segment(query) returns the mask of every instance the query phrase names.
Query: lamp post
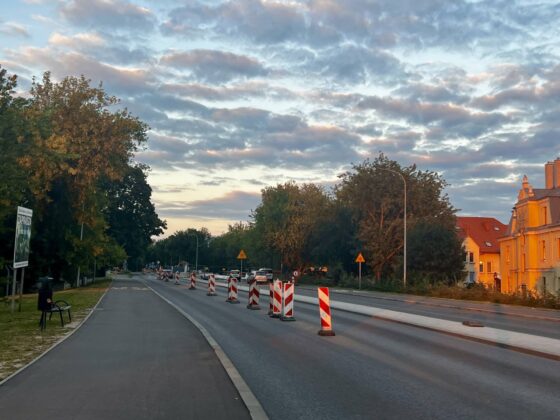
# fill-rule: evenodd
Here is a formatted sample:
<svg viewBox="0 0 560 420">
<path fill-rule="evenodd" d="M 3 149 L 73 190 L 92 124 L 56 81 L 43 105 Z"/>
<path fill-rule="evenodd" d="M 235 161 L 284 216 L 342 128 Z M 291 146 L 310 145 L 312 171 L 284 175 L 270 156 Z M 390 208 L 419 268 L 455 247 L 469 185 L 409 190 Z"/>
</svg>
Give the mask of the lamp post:
<svg viewBox="0 0 560 420">
<path fill-rule="evenodd" d="M 402 173 L 388 168 L 378 167 L 379 169 L 391 172 L 400 176 L 403 182 L 404 186 L 404 231 L 403 235 L 404 239 L 403 256 L 403 285 L 406 289 L 407 281 L 407 187 L 406 180 Z"/>
<path fill-rule="evenodd" d="M 195 268 L 195 272 L 198 272 L 198 250 L 199 246 L 198 235 L 196 234 L 192 234 L 192 233 L 189 235 L 197 237 L 196 238 L 196 245 Z"/>
</svg>

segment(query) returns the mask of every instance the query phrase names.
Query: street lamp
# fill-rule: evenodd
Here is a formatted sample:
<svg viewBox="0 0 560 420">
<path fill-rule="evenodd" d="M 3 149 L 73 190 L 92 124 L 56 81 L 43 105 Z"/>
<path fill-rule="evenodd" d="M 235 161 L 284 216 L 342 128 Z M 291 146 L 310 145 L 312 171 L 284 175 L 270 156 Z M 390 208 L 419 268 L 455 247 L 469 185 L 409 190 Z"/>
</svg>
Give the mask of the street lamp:
<svg viewBox="0 0 560 420">
<path fill-rule="evenodd" d="M 196 247 L 195 268 L 195 272 L 198 272 L 198 250 L 199 246 L 198 235 L 192 233 L 189 235 L 197 237 L 196 238 Z"/>
<path fill-rule="evenodd" d="M 403 182 L 404 186 L 404 235 L 403 264 L 403 282 L 404 288 L 406 288 L 407 282 L 407 187 L 406 180 L 402 173 L 388 168 L 378 167 L 378 169 L 385 170 L 391 172 L 400 176 Z"/>
</svg>

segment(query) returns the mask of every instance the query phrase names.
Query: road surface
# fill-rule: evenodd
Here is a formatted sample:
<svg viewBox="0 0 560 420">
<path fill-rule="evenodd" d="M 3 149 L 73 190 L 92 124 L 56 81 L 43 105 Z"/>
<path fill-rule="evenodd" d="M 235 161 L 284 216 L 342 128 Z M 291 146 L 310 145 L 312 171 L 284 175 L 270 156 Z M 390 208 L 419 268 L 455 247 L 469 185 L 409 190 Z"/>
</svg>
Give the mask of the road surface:
<svg viewBox="0 0 560 420">
<path fill-rule="evenodd" d="M 246 293 L 240 293 L 241 305 L 225 304 L 225 289 L 218 288 L 219 297 L 207 297 L 204 284 L 196 290 L 159 281 L 152 276 L 144 276 L 146 284 L 189 314 L 204 326 L 220 344 L 238 369 L 272 419 L 407 419 L 558 419 L 560 403 L 560 362 L 455 337 L 428 330 L 339 311 L 333 311 L 333 326 L 337 337 L 319 337 L 318 306 L 295 303 L 296 322 L 284 322 L 267 317 L 268 300 L 261 297 L 262 311 L 246 310 Z"/>
</svg>

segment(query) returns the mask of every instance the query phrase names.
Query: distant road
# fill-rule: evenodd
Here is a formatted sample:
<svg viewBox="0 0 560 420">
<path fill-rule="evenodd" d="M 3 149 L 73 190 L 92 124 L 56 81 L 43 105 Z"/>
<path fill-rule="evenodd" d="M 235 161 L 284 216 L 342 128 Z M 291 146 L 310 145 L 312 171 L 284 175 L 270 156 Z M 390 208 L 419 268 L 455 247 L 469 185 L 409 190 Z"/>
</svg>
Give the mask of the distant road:
<svg viewBox="0 0 560 420">
<path fill-rule="evenodd" d="M 252 389 L 271 419 L 557 419 L 560 405 L 560 362 L 538 357 L 410 326 L 340 311 L 333 310 L 333 326 L 337 337 L 318 337 L 319 317 L 317 306 L 295 302 L 295 322 L 288 323 L 269 318 L 266 314 L 269 299 L 261 295 L 261 311 L 251 311 L 245 308 L 247 295 L 241 292 L 239 306 L 225 303 L 225 289 L 219 288 L 217 297 L 207 297 L 205 285 L 194 290 L 155 280 L 153 276 L 144 276 L 146 284 L 187 312 L 205 327 L 220 344 Z M 514 318 L 512 325 L 521 320 Z M 421 305 L 408 305 L 417 308 Z"/>
</svg>

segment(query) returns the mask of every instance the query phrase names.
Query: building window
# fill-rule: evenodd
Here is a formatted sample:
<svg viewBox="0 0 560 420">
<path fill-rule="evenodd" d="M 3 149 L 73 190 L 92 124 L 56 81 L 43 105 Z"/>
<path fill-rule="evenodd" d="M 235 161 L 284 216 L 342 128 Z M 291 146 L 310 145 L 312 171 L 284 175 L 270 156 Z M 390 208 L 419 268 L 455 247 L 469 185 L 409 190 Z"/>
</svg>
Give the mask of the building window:
<svg viewBox="0 0 560 420">
<path fill-rule="evenodd" d="M 542 260 L 546 260 L 546 242 L 547 241 L 543 240 L 541 242 L 541 252 Z"/>
<path fill-rule="evenodd" d="M 548 224 L 547 215 L 547 208 L 545 205 L 543 208 L 543 223 L 544 225 Z"/>
<path fill-rule="evenodd" d="M 510 246 L 508 246 L 510 245 L 506 246 L 506 262 L 509 263 L 510 261 Z M 560 237 L 559 240 L 560 242 Z"/>
<path fill-rule="evenodd" d="M 526 256 L 524 252 L 522 255 L 521 268 L 522 273 L 524 270 L 525 272 L 526 262 Z"/>
<path fill-rule="evenodd" d="M 481 261 L 480 260 L 479 267 L 479 271 L 480 273 L 484 272 L 484 263 Z"/>
<path fill-rule="evenodd" d="M 487 264 L 487 272 L 490 273 L 492 272 L 492 265 L 491 261 L 488 261 Z"/>
<path fill-rule="evenodd" d="M 474 261 L 474 256 L 473 252 L 469 252 L 468 255 L 469 260 L 467 260 L 471 263 L 475 262 Z"/>
<path fill-rule="evenodd" d="M 558 249 L 557 253 L 557 257 L 560 258 L 560 238 L 557 238 L 557 249 Z"/>
</svg>

